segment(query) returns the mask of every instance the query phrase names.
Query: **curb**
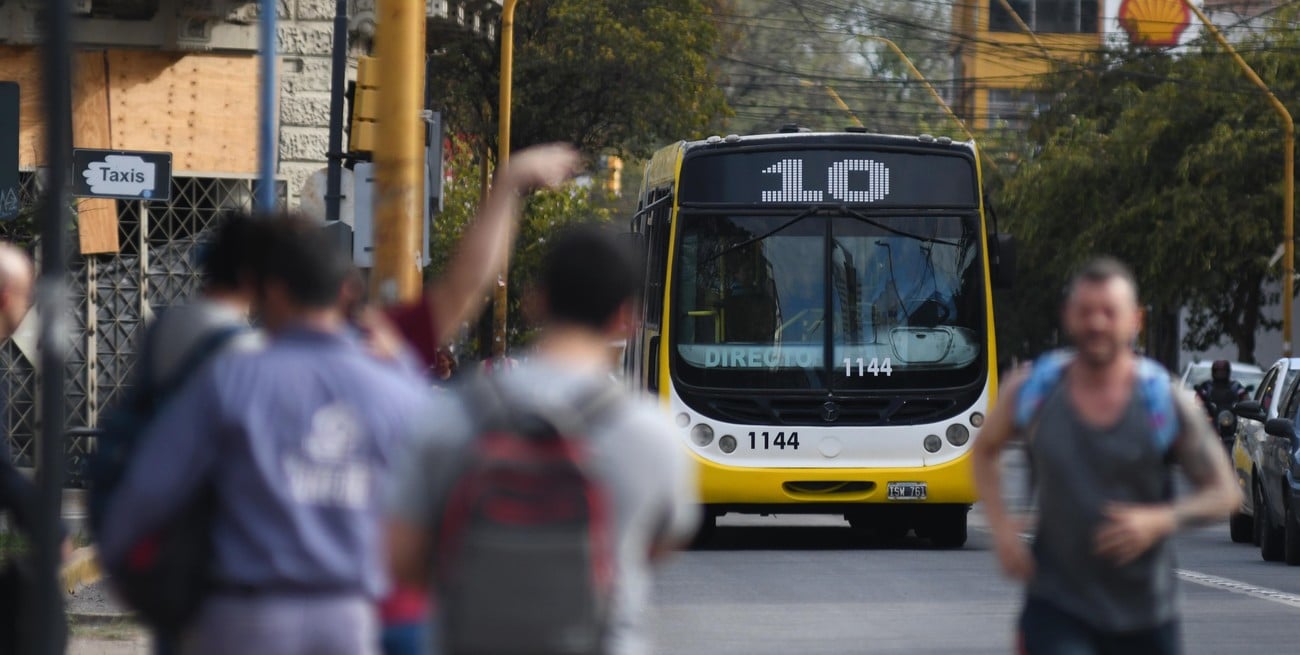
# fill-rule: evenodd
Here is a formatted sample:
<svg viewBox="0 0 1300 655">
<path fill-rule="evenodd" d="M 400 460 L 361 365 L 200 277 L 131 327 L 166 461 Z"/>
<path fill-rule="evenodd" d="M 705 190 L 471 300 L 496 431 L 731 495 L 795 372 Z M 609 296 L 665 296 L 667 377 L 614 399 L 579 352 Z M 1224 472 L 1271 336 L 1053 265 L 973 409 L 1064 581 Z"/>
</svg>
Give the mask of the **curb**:
<svg viewBox="0 0 1300 655">
<path fill-rule="evenodd" d="M 67 612 L 66 616 L 70 624 L 84 626 L 88 626 L 111 625 L 123 623 L 129 623 L 133 621 L 133 615 L 126 613 L 81 612 Z"/>
<path fill-rule="evenodd" d="M 86 546 L 75 550 L 71 556 L 61 569 L 61 578 L 65 592 L 70 594 L 75 592 L 82 587 L 99 581 L 102 577 L 102 572 L 99 566 L 93 546 Z"/>
</svg>

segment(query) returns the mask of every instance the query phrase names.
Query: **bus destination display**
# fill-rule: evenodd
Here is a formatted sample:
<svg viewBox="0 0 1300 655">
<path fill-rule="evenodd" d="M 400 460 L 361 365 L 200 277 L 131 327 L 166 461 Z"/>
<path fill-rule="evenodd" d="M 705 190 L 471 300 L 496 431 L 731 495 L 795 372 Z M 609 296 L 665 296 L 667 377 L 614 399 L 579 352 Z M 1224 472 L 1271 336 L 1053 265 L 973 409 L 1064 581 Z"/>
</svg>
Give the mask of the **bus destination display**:
<svg viewBox="0 0 1300 655">
<path fill-rule="evenodd" d="M 686 203 L 800 204 L 820 203 L 877 206 L 971 207 L 977 204 L 974 164 L 971 160 L 959 156 L 916 153 L 837 149 L 833 150 L 782 150 L 707 154 L 688 159 L 683 165 L 680 201 Z"/>
</svg>

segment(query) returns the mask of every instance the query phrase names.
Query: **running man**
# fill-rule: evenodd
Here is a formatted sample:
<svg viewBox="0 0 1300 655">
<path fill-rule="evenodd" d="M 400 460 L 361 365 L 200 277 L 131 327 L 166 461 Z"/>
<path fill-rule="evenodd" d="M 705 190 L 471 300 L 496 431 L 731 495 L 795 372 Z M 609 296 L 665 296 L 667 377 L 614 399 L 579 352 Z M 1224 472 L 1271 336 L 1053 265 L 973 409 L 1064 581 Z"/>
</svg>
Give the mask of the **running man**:
<svg viewBox="0 0 1300 655">
<path fill-rule="evenodd" d="M 1005 574 L 1026 584 L 1026 599 L 1019 626 L 1020 649 L 1028 655 L 1072 654 L 1155 655 L 1181 653 L 1171 536 L 1181 528 L 1224 519 L 1239 506 L 1240 494 L 1223 450 L 1191 394 L 1175 388 L 1164 368 L 1132 352 L 1142 321 L 1133 274 L 1117 260 L 1098 259 L 1085 266 L 1070 283 L 1062 323 L 1075 351 L 1048 355 L 1007 382 L 979 437 L 973 457 L 976 482 L 994 538 L 997 556 Z M 1009 516 L 1001 494 L 1000 456 L 1009 441 L 1024 438 L 1037 489 L 1038 522 L 1032 547 L 1020 538 L 1021 527 Z M 1174 499 L 1172 464 L 1177 464 L 1191 484 L 1190 493 Z"/>
</svg>

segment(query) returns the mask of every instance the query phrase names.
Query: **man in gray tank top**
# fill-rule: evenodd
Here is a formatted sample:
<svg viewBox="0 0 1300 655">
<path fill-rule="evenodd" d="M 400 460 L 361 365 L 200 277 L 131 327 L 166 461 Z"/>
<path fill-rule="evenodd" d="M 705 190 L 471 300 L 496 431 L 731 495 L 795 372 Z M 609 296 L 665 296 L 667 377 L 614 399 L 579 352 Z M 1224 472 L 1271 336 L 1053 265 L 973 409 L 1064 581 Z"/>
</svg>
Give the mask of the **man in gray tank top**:
<svg viewBox="0 0 1300 655">
<path fill-rule="evenodd" d="M 1042 362 L 1008 380 L 978 439 L 973 458 L 977 486 L 994 536 L 997 555 L 1006 575 L 1026 582 L 1027 596 L 1019 627 L 1022 652 L 1032 655 L 1139 654 L 1156 655 L 1181 652 L 1171 535 L 1181 527 L 1226 518 L 1241 501 L 1230 466 L 1216 437 L 1190 394 L 1174 389 L 1166 374 L 1131 351 L 1142 323 L 1133 274 L 1117 261 L 1102 258 L 1087 265 L 1073 279 L 1063 314 L 1063 325 L 1076 351 L 1056 361 L 1060 374 L 1043 376 Z M 1009 516 L 1001 496 L 1000 454 L 1014 437 L 1024 438 L 1038 491 L 1038 523 L 1032 548 L 1020 538 L 1020 526 Z M 1192 492 L 1174 499 L 1172 466 L 1176 463 L 1192 484 Z M 1174 421 L 1166 440 L 1160 427 Z M 1160 414 L 1163 400 L 1168 416 Z"/>
</svg>

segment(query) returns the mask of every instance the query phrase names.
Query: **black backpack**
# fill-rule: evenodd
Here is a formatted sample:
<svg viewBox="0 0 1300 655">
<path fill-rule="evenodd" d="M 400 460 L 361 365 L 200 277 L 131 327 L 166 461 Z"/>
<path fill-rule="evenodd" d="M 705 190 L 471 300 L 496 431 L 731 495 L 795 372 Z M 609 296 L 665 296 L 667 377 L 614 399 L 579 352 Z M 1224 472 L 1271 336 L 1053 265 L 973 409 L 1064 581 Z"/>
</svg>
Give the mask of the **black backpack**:
<svg viewBox="0 0 1300 655">
<path fill-rule="evenodd" d="M 209 589 L 212 554 L 210 524 L 215 505 L 215 494 L 210 484 L 203 484 L 192 503 L 164 526 L 135 543 L 125 557 L 117 561 L 101 561 L 112 586 L 126 604 L 134 610 L 141 621 L 164 635 L 175 635 L 194 617 Z M 159 384 L 152 380 L 151 338 L 145 338 L 143 352 L 137 363 L 141 370 L 136 386 L 128 391 L 126 397 L 103 416 L 95 450 L 88 462 L 88 522 L 93 534 L 99 535 L 114 492 L 122 481 L 145 429 L 165 403 L 197 371 L 235 337 L 249 330 L 246 326 L 230 326 L 215 330 L 192 347 L 171 379 Z"/>
<path fill-rule="evenodd" d="M 613 386 L 589 395 L 572 407 L 546 413 L 516 406 L 486 377 L 471 387 L 471 405 L 484 420 L 479 434 L 466 445 L 438 517 L 434 573 L 441 610 L 439 630 L 446 655 L 600 655 L 605 653 L 615 571 L 615 538 L 612 499 L 589 463 L 588 438 L 591 428 L 622 395 Z"/>
</svg>

